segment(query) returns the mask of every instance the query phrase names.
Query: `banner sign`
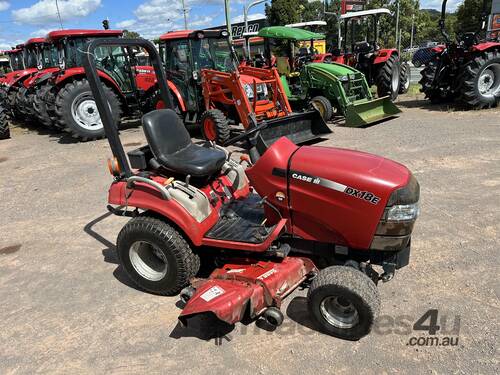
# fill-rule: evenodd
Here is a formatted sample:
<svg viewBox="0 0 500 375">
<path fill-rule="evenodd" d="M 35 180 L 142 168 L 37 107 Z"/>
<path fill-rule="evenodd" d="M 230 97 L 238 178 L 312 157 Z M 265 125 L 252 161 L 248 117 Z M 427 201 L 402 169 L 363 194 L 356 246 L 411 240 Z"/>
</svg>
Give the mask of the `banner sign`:
<svg viewBox="0 0 500 375">
<path fill-rule="evenodd" d="M 245 31 L 244 22 L 235 23 L 231 25 L 233 40 L 234 39 L 242 38 L 245 32 L 258 32 L 261 28 L 266 27 L 266 22 L 267 22 L 266 18 L 259 19 L 248 21 L 248 29 L 249 30 Z M 226 24 L 218 26 L 209 28 L 206 29 L 219 29 L 223 30 L 227 29 Z"/>
</svg>

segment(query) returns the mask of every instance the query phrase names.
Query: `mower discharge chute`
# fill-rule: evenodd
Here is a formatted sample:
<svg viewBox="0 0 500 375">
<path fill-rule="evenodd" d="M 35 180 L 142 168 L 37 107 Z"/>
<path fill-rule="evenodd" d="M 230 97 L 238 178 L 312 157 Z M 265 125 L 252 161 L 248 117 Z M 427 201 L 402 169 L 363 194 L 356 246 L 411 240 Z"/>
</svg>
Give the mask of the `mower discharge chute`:
<svg viewBox="0 0 500 375">
<path fill-rule="evenodd" d="M 281 75 L 281 79 L 289 100 L 298 107 L 303 106 L 308 102 L 312 102 L 319 110 L 325 120 L 330 120 L 335 110 L 345 117 L 345 125 L 353 127 L 362 126 L 391 118 L 401 112 L 391 101 L 389 97 L 374 99 L 363 74 L 354 68 L 346 65 L 335 63 L 311 63 L 314 54 L 294 56 L 294 43 L 300 41 L 311 41 L 324 39 L 324 35 L 310 32 L 305 30 L 288 27 L 275 26 L 261 29 L 258 35 L 266 39 L 266 45 L 268 61 L 271 59 L 270 40 L 283 40 L 288 42 L 288 56 L 276 57 L 278 70 Z"/>
<path fill-rule="evenodd" d="M 272 138 L 285 135 L 296 143 L 304 143 L 320 137 L 331 132 L 319 115 L 313 110 L 301 113 L 293 113 L 276 69 L 268 69 L 240 66 L 234 50 L 228 38 L 228 32 L 219 30 L 211 30 L 189 31 L 168 32 L 160 37 L 160 52 L 165 64 L 169 87 L 174 98 L 177 112 L 181 115 L 186 124 L 200 125 L 205 139 L 224 144 L 230 137 L 231 128 L 241 126 L 245 129 L 255 128 L 263 121 L 268 121 L 267 135 Z"/>
<path fill-rule="evenodd" d="M 269 325 L 278 326 L 284 318 L 279 309 L 283 300 L 299 286 L 309 287 L 307 302 L 311 319 L 324 333 L 351 340 L 357 340 L 369 333 L 380 310 L 380 298 L 376 285 L 379 279 L 389 281 L 398 269 L 408 264 L 413 226 L 418 215 L 419 185 L 408 169 L 402 165 L 375 155 L 330 147 L 297 146 L 284 136 L 268 146 L 261 136 L 266 122 L 231 139 L 229 145 L 246 138 L 251 145 L 250 157 L 237 162 L 228 151 L 208 141 L 203 145 L 194 144 L 176 111 L 159 55 L 152 43 L 141 39 L 107 39 L 92 41 L 85 50 L 85 69 L 113 155 L 108 164 L 113 181 L 109 189 L 108 208 L 115 215 L 132 217 L 118 235 L 116 248 L 120 264 L 133 282 L 146 291 L 162 295 L 173 295 L 180 292 L 185 305 L 179 319 L 188 326 L 195 317 L 210 315 L 231 324 L 246 318 L 264 318 Z M 125 46 L 137 45 L 147 50 L 156 73 L 160 98 L 168 109 L 155 110 L 143 116 L 142 123 L 147 144 L 125 154 L 95 62 L 95 48 L 112 45 Z M 214 271 L 205 279 L 196 279 L 202 259 Z M 319 270 L 312 259 L 322 259 L 324 264 L 336 265 Z M 375 268 L 380 266 L 384 270 L 380 276 Z"/>
</svg>

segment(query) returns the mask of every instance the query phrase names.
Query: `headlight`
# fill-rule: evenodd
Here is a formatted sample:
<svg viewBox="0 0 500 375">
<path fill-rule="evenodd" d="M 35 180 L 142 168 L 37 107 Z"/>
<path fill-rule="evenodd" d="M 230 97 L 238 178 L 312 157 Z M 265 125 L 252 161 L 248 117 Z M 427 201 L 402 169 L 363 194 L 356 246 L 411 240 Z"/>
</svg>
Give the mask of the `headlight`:
<svg viewBox="0 0 500 375">
<path fill-rule="evenodd" d="M 244 84 L 243 86 L 247 97 L 249 98 L 247 99 L 252 99 L 254 98 L 253 85 L 249 84 Z"/>
<path fill-rule="evenodd" d="M 387 221 L 415 221 L 420 213 L 419 202 L 413 204 L 399 205 L 392 206 L 388 211 L 387 216 Z"/>
</svg>

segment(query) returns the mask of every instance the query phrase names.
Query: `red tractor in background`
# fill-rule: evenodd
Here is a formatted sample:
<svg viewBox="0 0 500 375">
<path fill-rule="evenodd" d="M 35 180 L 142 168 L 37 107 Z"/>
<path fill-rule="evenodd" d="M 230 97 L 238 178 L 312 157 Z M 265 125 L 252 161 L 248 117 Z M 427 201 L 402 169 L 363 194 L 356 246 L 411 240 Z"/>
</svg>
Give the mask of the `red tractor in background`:
<svg viewBox="0 0 500 375">
<path fill-rule="evenodd" d="M 8 52 L 13 71 L 0 78 L 0 97 L 2 97 L 4 105 L 11 115 L 18 118 L 23 118 L 23 113 L 18 109 L 17 100 L 23 96 L 20 92 L 24 92 L 23 82 L 38 71 L 40 60 L 40 49 L 45 42 L 45 38 L 33 38 L 28 40 L 25 44 L 18 45 L 15 49 Z"/>
<path fill-rule="evenodd" d="M 293 113 L 276 68 L 259 68 L 241 65 L 239 60 L 225 30 L 184 30 L 164 34 L 160 38 L 160 53 L 165 66 L 169 87 L 175 99 L 177 111 L 187 126 L 200 126 L 205 139 L 222 144 L 229 139 L 231 130 L 242 125 L 244 129 L 256 127 L 261 121 L 267 121 L 269 125 L 267 136 L 273 138 L 272 131 L 276 136 L 286 135 L 297 143 L 301 143 L 317 138 L 321 135 L 331 132 L 322 119 L 318 112 L 314 110 L 302 113 Z"/>
<path fill-rule="evenodd" d="M 406 65 L 402 67 L 398 50 L 395 48 L 381 48 L 378 42 L 378 23 L 380 15 L 385 14 L 391 14 L 389 10 L 384 8 L 379 8 L 342 14 L 338 17 L 339 23 L 339 34 L 338 45 L 336 49 L 332 50 L 332 60 L 336 62 L 352 66 L 364 73 L 369 85 L 377 85 L 377 93 L 379 97 L 388 96 L 393 100 L 397 99 L 398 94 L 407 91 L 409 84 L 409 79 L 410 68 Z M 356 23 L 365 18 L 371 19 L 371 27 L 366 29 L 366 34 L 363 41 L 356 41 Z M 347 43 L 348 37 L 352 43 L 349 49 Z"/>
<path fill-rule="evenodd" d="M 47 126 L 53 126 L 67 131 L 75 138 L 82 140 L 91 140 L 101 138 L 105 136 L 104 130 L 82 66 L 83 56 L 82 52 L 87 43 L 97 38 L 122 37 L 122 30 L 76 30 L 54 30 L 47 35 L 47 39 L 57 51 L 57 67 L 40 71 L 37 76 L 31 82 L 31 89 L 35 95 L 33 107 L 39 120 Z M 132 61 L 137 51 L 118 47 L 114 48 L 103 48 L 96 51 L 100 77 L 105 84 L 107 96 L 114 118 L 117 125 L 125 108 L 126 114 L 142 113 L 142 107 L 150 108 L 154 94 L 155 79 L 151 75 L 151 67 L 138 65 Z"/>
<path fill-rule="evenodd" d="M 442 1 L 441 18 L 439 22 L 439 26 L 446 41 L 446 46 L 435 46 L 436 55 L 426 65 L 421 73 L 422 77 L 420 82 L 422 86 L 421 90 L 431 102 L 436 103 L 447 100 L 455 100 L 466 107 L 478 109 L 496 106 L 500 101 L 500 43 L 491 41 L 479 41 L 478 32 L 471 32 L 463 34 L 456 41 L 452 41 L 445 29 L 446 6 L 447 0 Z M 487 1 L 483 2 L 483 21 L 487 12 Z"/>
</svg>

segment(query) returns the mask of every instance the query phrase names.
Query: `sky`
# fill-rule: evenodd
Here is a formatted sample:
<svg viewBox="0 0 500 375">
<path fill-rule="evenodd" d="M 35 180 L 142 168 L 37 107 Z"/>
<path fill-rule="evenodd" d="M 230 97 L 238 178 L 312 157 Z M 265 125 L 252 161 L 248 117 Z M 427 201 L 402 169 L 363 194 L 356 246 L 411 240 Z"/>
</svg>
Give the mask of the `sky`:
<svg viewBox="0 0 500 375">
<path fill-rule="evenodd" d="M 110 19 L 110 28 L 127 29 L 139 32 L 141 36 L 148 38 L 154 38 L 168 31 L 184 28 L 182 0 L 57 0 L 63 28 L 102 28 L 102 19 Z M 13 45 L 20 44 L 32 37 L 45 36 L 49 31 L 61 28 L 56 7 L 56 0 L 0 0 L 0 49 L 8 49 Z M 224 0 L 185 0 L 185 4 L 188 14 L 188 28 L 200 28 L 220 25 L 224 24 Z M 246 0 L 231 0 L 231 14 L 233 23 L 243 21 L 243 7 Z M 421 0 L 421 8 L 432 8 L 439 9 L 441 5 L 441 0 Z M 250 17 L 255 18 L 264 17 L 264 4 L 251 8 Z M 462 0 L 448 0 L 448 10 L 453 11 Z"/>
</svg>

